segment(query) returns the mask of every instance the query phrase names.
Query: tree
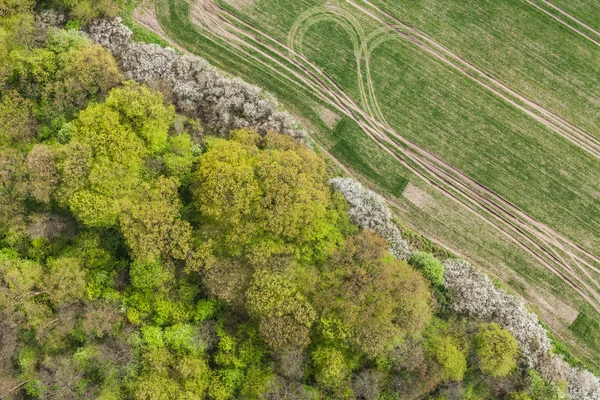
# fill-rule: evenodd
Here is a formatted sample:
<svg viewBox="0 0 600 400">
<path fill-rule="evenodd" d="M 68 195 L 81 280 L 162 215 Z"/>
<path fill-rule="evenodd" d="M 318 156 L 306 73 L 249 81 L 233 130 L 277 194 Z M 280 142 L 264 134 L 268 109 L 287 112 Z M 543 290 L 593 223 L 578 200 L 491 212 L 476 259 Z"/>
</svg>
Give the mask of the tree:
<svg viewBox="0 0 600 400">
<path fill-rule="evenodd" d="M 349 371 L 345 362 L 343 354 L 339 350 L 328 347 L 319 347 L 311 354 L 315 372 L 315 378 L 318 383 L 326 387 L 335 388 L 341 384 L 349 375 Z"/>
<path fill-rule="evenodd" d="M 38 202 L 45 203 L 49 203 L 51 195 L 58 183 L 58 173 L 56 165 L 56 154 L 48 145 L 40 144 L 36 144 L 27 156 L 27 166 L 29 175 L 30 189 L 30 193 Z"/>
<path fill-rule="evenodd" d="M 82 269 L 78 259 L 67 257 L 61 257 L 47 261 L 49 272 L 44 278 L 44 287 L 48 294 L 50 301 L 56 306 L 83 298 L 85 294 L 85 273 Z"/>
<path fill-rule="evenodd" d="M 266 258 L 273 254 L 290 253 L 302 254 L 302 249 L 308 250 L 312 246 L 338 240 L 339 234 L 331 223 L 327 207 L 330 194 L 324 178 L 325 166 L 323 160 L 304 146 L 294 143 L 291 139 L 271 134 L 261 140 L 257 134 L 247 131 L 236 131 L 232 140 L 215 139 L 209 142 L 207 152 L 201 157 L 197 175 L 197 187 L 195 193 L 197 207 L 222 232 L 227 251 L 233 256 L 260 251 L 261 257 Z"/>
<path fill-rule="evenodd" d="M 163 104 L 161 95 L 132 82 L 128 82 L 121 88 L 112 90 L 104 103 L 91 105 L 81 112 L 73 123 L 73 136 L 71 142 L 64 148 L 62 160 L 59 164 L 62 180 L 59 197 L 85 225 L 97 227 L 110 227 L 116 224 L 130 198 L 144 182 L 143 171 L 143 163 L 146 157 L 166 149 L 168 132 L 174 113 L 173 109 Z M 172 193 L 173 182 L 159 181 L 158 185 L 163 186 L 167 193 Z M 185 225 L 178 222 L 177 228 L 183 233 Z"/>
<path fill-rule="evenodd" d="M 69 116 L 76 110 L 84 106 L 91 100 L 102 101 L 112 88 L 116 87 L 123 79 L 111 54 L 101 46 L 85 42 L 83 44 L 72 48 L 59 56 L 58 62 L 60 66 L 56 78 L 56 82 L 47 89 L 47 97 L 52 98 L 52 102 L 59 112 L 66 112 Z"/>
<path fill-rule="evenodd" d="M 407 333 L 421 330 L 431 318 L 431 295 L 424 279 L 404 262 L 393 258 L 389 255 L 386 241 L 370 230 L 365 230 L 350 238 L 334 253 L 325 267 L 319 285 L 316 302 L 323 316 L 320 321 L 320 331 L 326 338 L 340 342 L 345 345 L 352 344 L 372 357 L 381 353 L 392 340 Z"/>
<path fill-rule="evenodd" d="M 463 378 L 467 368 L 467 361 L 465 355 L 457 346 L 450 337 L 444 336 L 436 336 L 429 341 L 429 348 L 430 352 L 444 369 L 447 378 L 451 380 L 461 381 Z"/>
<path fill-rule="evenodd" d="M 254 273 L 252 283 L 246 295 L 248 313 L 259 321 L 259 330 L 268 345 L 275 349 L 290 345 L 304 347 L 309 343 L 309 331 L 316 316 L 313 308 L 294 283 L 280 273 L 263 270 L 260 270 Z"/>
<path fill-rule="evenodd" d="M 59 3 L 68 9 L 70 13 L 74 18 L 82 20 L 89 23 L 92 19 L 100 17 L 108 17 L 108 18 L 116 16 L 119 12 L 120 2 L 116 0 L 59 0 Z"/>
<path fill-rule="evenodd" d="M 0 102 L 0 143 L 22 142 L 26 142 L 32 139 L 35 135 L 36 124 L 33 115 L 33 104 L 29 99 L 23 98 L 17 91 L 11 90 L 2 94 Z"/>
<path fill-rule="evenodd" d="M 4 323 L 11 325 L 34 328 L 41 326 L 45 319 L 52 314 L 42 295 L 44 290 L 43 280 L 44 276 L 43 266 L 37 262 L 21 259 L 16 252 L 9 250 L 0 250 L 0 310 Z"/>
<path fill-rule="evenodd" d="M 151 188 L 139 192 L 129 197 L 125 200 L 120 218 L 120 226 L 126 241 L 132 251 L 134 258 L 151 260 L 162 255 L 179 259 L 185 259 L 189 251 L 190 245 L 191 229 L 190 224 L 180 218 L 181 203 L 177 190 L 179 186 L 178 179 L 172 178 L 160 177 Z"/>
<path fill-rule="evenodd" d="M 501 328 L 497 323 L 482 323 L 479 328 L 476 337 L 475 335 L 476 352 L 480 360 L 482 371 L 492 376 L 497 377 L 506 376 L 512 372 L 516 366 L 516 359 L 518 355 L 519 348 L 515 338 L 510 332 Z"/>
<path fill-rule="evenodd" d="M 441 286 L 444 282 L 444 266 L 430 253 L 417 251 L 412 253 L 411 257 L 409 259 L 409 263 L 423 273 L 423 274 L 434 286 Z"/>
<path fill-rule="evenodd" d="M 246 298 L 245 296 L 250 284 L 252 277 L 252 269 L 245 263 L 238 259 L 224 258 L 211 263 L 202 270 L 202 281 L 209 294 L 224 302 L 234 308 L 237 309 L 244 307 Z"/>
<path fill-rule="evenodd" d="M 33 11 L 36 1 L 34 0 L 0 0 L 0 17 L 5 17 L 13 14 L 26 13 Z"/>
</svg>

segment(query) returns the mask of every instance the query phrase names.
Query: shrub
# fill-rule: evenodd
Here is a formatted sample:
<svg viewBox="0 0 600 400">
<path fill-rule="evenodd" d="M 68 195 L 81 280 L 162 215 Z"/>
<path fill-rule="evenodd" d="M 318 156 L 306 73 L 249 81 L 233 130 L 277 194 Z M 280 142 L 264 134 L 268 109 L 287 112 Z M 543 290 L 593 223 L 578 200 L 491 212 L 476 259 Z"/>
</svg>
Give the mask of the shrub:
<svg viewBox="0 0 600 400">
<path fill-rule="evenodd" d="M 464 377 L 467 367 L 467 362 L 465 354 L 454 344 L 451 338 L 445 337 L 434 337 L 429 343 L 429 349 L 431 353 L 442 366 L 448 379 L 457 381 L 461 381 Z"/>
<path fill-rule="evenodd" d="M 444 262 L 445 270 L 445 286 L 451 293 L 453 309 L 459 313 L 468 315 L 482 320 L 495 322 L 505 327 L 515 337 L 524 356 L 527 366 L 539 367 L 552 348 L 552 344 L 546 333 L 546 331 L 539 323 L 538 317 L 526 307 L 523 301 L 513 296 L 501 289 L 496 288 L 489 276 L 477 270 L 464 260 L 452 259 Z"/>
<path fill-rule="evenodd" d="M 484 323 L 480 325 L 477 335 L 475 336 L 476 352 L 480 359 L 482 371 L 492 376 L 497 377 L 507 376 L 516 366 L 516 358 L 518 354 L 518 345 L 514 337 L 508 331 L 503 329 L 497 323 Z"/>
<path fill-rule="evenodd" d="M 273 130 L 296 138 L 305 138 L 306 133 L 289 113 L 280 110 L 281 106 L 275 98 L 258 87 L 249 84 L 238 78 L 230 78 L 223 75 L 202 58 L 196 56 L 180 55 L 171 48 L 163 48 L 158 45 L 132 42 L 132 31 L 121 23 L 119 17 L 111 20 L 95 20 L 87 28 L 91 39 L 105 46 L 119 59 L 121 69 L 129 79 L 133 79 L 139 82 L 150 83 L 162 81 L 171 86 L 176 106 L 186 115 L 193 118 L 199 118 L 209 132 L 224 135 L 233 130 L 244 128 L 256 129 L 261 135 Z"/>
<path fill-rule="evenodd" d="M 412 251 L 408 242 L 401 237 L 400 231 L 391 218 L 391 212 L 383 198 L 377 194 L 365 188 L 358 182 L 352 179 L 346 178 L 333 178 L 331 182 L 333 189 L 343 194 L 350 206 L 349 213 L 353 221 L 363 229 L 371 229 L 381 236 L 386 239 L 390 247 L 390 252 L 399 259 L 406 260 L 410 257 Z"/>
<path fill-rule="evenodd" d="M 441 286 L 444 282 L 444 267 L 441 262 L 436 259 L 433 255 L 434 254 L 418 251 L 412 253 L 411 257 L 409 259 L 410 264 L 421 271 L 426 278 L 435 286 Z"/>
</svg>

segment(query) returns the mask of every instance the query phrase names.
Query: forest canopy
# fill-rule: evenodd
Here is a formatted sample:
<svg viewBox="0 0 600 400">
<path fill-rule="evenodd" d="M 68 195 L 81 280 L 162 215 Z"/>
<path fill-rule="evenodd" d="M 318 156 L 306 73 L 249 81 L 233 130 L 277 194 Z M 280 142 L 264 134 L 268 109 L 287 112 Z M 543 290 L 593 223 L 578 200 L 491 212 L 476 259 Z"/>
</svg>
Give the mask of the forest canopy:
<svg viewBox="0 0 600 400">
<path fill-rule="evenodd" d="M 408 262 L 396 257 L 401 252 L 374 231 L 356 226 L 345 198 L 329 184 L 336 173 L 308 142 L 270 130 L 203 128 L 203 121 L 176 108 L 165 93 L 134 81 L 125 80 L 112 53 L 85 36 L 77 27 L 96 17 L 117 15 L 120 2 L 59 0 L 48 3 L 68 13 L 70 24 L 55 15 L 55 27 L 34 16 L 35 2 L 0 0 L 0 321 L 0 398 L 39 399 L 372 399 L 426 398 L 447 399 L 564 399 L 564 380 L 548 378 L 525 368 L 517 341 L 504 327 L 465 318 L 448 311 L 449 293 L 443 288 L 444 267 L 431 253 L 415 252 Z"/>
</svg>

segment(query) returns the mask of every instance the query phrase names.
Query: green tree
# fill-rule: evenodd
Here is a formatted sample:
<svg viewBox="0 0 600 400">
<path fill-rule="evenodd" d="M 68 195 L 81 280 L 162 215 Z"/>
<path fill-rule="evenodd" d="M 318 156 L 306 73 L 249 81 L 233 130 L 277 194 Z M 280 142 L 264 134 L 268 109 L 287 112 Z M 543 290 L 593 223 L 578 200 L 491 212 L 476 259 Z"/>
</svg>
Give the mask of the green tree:
<svg viewBox="0 0 600 400">
<path fill-rule="evenodd" d="M 431 353 L 444 369 L 447 378 L 451 380 L 459 381 L 463 380 L 467 367 L 467 362 L 465 354 L 461 351 L 451 338 L 446 336 L 436 336 L 429 341 L 429 349 Z"/>
<path fill-rule="evenodd" d="M 120 0 L 58 0 L 58 3 L 67 8 L 72 17 L 88 22 L 95 18 L 102 17 L 113 17 L 118 15 L 120 8 L 123 4 Z"/>
<path fill-rule="evenodd" d="M 421 330 L 431 318 L 431 296 L 426 282 L 421 276 L 404 262 L 394 259 L 389 255 L 387 242 L 370 230 L 365 230 L 347 240 L 331 258 L 324 268 L 316 298 L 316 302 L 323 316 L 320 321 L 320 331 L 327 339 L 337 341 L 345 345 L 349 342 L 373 357 L 383 351 L 392 340 L 407 333 Z"/>
<path fill-rule="evenodd" d="M 266 258 L 273 254 L 295 253 L 300 256 L 304 251 L 319 243 L 338 241 L 339 234 L 331 222 L 331 216 L 327 209 L 330 193 L 325 176 L 325 165 L 323 160 L 303 145 L 294 143 L 292 139 L 273 133 L 262 139 L 256 134 L 248 131 L 233 132 L 233 140 L 216 139 L 209 141 L 207 152 L 202 155 L 197 173 L 196 203 L 199 210 L 210 219 L 223 235 L 222 241 L 231 255 L 254 254 L 260 253 L 259 257 Z"/>
<path fill-rule="evenodd" d="M 45 319 L 51 315 L 51 311 L 44 299 L 44 268 L 40 263 L 21 259 L 15 251 L 6 249 L 0 251 L 0 313 L 5 324 L 33 328 L 41 326 Z"/>
<path fill-rule="evenodd" d="M 42 144 L 36 144 L 29 153 L 27 157 L 27 166 L 30 186 L 29 190 L 31 195 L 39 202 L 44 203 L 49 203 L 53 191 L 58 184 L 58 173 L 56 163 L 56 155 L 50 146 Z"/>
<path fill-rule="evenodd" d="M 136 259 L 152 259 L 163 255 L 177 259 L 185 259 L 190 249 L 191 228 L 189 224 L 181 219 L 180 214 L 181 203 L 177 190 L 180 184 L 176 178 L 160 177 L 151 188 L 142 190 L 132 195 L 125 200 L 120 218 L 121 229 L 127 243 Z"/>
<path fill-rule="evenodd" d="M 36 123 L 33 114 L 33 103 L 29 100 L 22 97 L 17 91 L 11 90 L 0 94 L 0 143 L 7 145 L 11 143 L 27 142 L 34 138 L 36 130 Z"/>
<path fill-rule="evenodd" d="M 506 376 L 512 372 L 516 366 L 516 361 L 519 350 L 518 343 L 512 334 L 495 323 L 482 323 L 479 327 L 477 335 L 475 336 L 476 352 L 480 360 L 482 371 L 492 376 L 498 377 Z"/>
<path fill-rule="evenodd" d="M 263 270 L 259 270 L 254 274 L 252 283 L 247 293 L 247 308 L 251 316 L 255 317 L 259 322 L 259 330 L 268 345 L 275 349 L 287 346 L 305 347 L 309 342 L 309 332 L 316 315 L 311 305 L 293 282 L 280 273 Z"/>
<path fill-rule="evenodd" d="M 83 298 L 85 294 L 86 277 L 79 260 L 71 257 L 61 257 L 54 259 L 50 259 L 47 263 L 49 272 L 44 276 L 44 287 L 51 302 L 56 306 L 75 301 Z"/>
<path fill-rule="evenodd" d="M 345 362 L 343 354 L 339 350 L 328 347 L 320 347 L 311 353 L 315 372 L 315 378 L 318 383 L 326 387 L 334 388 L 340 385 L 348 376 L 350 372 Z"/>
<path fill-rule="evenodd" d="M 168 129 L 174 114 L 172 106 L 166 107 L 163 103 L 161 95 L 133 82 L 127 82 L 123 88 L 112 90 L 104 103 L 91 105 L 79 114 L 78 118 L 73 122 L 73 136 L 71 141 L 63 150 L 63 156 L 59 166 L 61 172 L 62 184 L 59 193 L 59 200 L 68 206 L 77 217 L 88 226 L 101 227 L 115 226 L 128 200 L 144 184 L 143 165 L 145 158 L 161 149 L 161 143 L 167 141 Z M 167 193 L 172 193 L 173 184 L 161 180 L 158 186 L 164 186 Z"/>
<path fill-rule="evenodd" d="M 0 0 L 0 17 L 5 17 L 14 14 L 25 13 L 32 12 L 36 2 L 35 0 Z"/>
</svg>

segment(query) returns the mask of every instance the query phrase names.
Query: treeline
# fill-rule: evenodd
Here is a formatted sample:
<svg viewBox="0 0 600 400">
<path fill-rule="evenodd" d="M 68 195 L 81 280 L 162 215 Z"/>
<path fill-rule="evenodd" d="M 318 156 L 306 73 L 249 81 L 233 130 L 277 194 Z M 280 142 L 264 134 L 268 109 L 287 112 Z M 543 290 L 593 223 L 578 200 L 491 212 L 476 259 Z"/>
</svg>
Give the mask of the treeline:
<svg viewBox="0 0 600 400">
<path fill-rule="evenodd" d="M 79 32 L 79 24 L 50 13 L 34 18 L 34 2 L 4 1 L 0 3 L 0 393 L 2 399 L 417 399 L 567 399 L 566 383 L 530 368 L 515 336 L 501 324 L 460 317 L 448 304 L 452 298 L 444 283 L 444 266 L 429 253 L 410 252 L 393 225 L 364 227 L 344 196 L 332 189 L 326 161 L 300 140 L 265 129 L 219 130 L 214 121 L 205 132 L 198 109 L 184 117 L 162 92 L 124 78 L 112 54 Z M 65 0 L 55 3 L 84 23 L 94 17 L 115 15 L 118 2 Z M 273 111 L 265 107 L 260 126 Z M 243 125 L 240 113 L 234 123 Z"/>
</svg>

